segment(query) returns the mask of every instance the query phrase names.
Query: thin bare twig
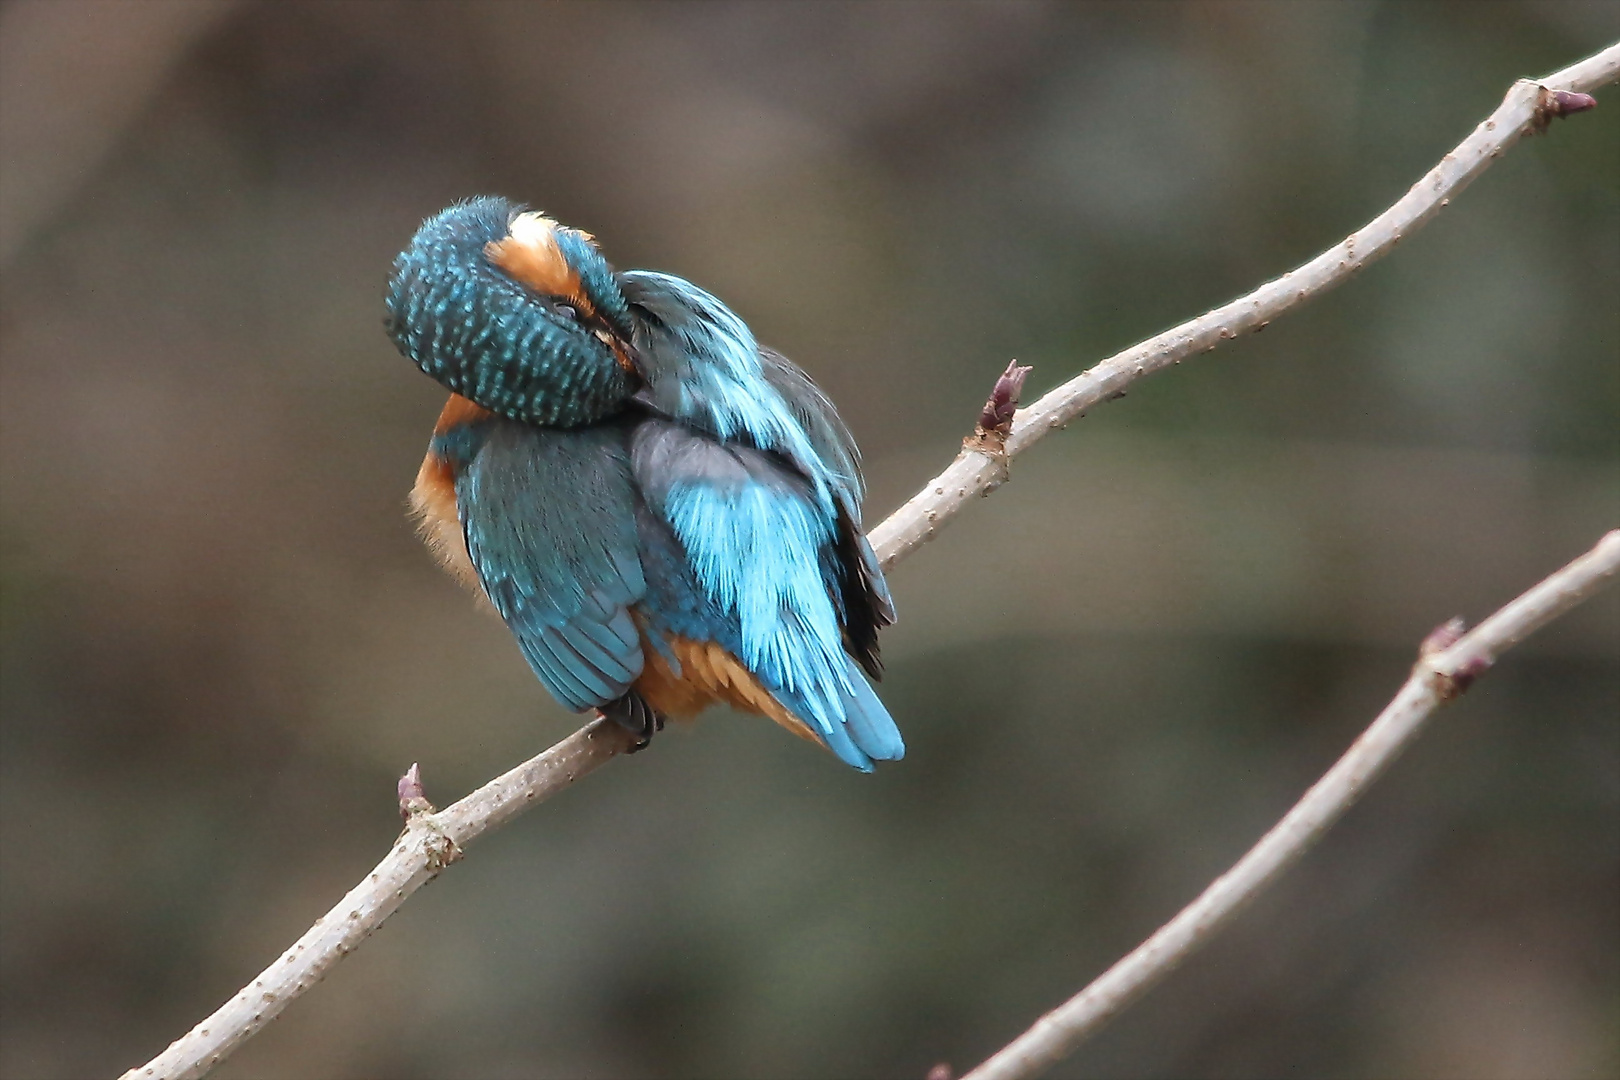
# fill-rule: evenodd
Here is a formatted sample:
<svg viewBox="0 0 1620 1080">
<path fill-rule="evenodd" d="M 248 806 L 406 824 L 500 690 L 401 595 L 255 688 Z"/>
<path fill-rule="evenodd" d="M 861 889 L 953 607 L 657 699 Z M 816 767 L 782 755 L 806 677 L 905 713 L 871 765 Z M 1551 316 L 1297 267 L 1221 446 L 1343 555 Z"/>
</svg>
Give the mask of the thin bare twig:
<svg viewBox="0 0 1620 1080">
<path fill-rule="evenodd" d="M 1620 529 L 1607 533 L 1598 545 L 1494 614 L 1471 633 L 1462 636 L 1460 619 L 1439 627 L 1426 642 L 1409 680 L 1351 748 L 1249 852 L 1174 918 L 1074 997 L 1039 1020 L 1027 1031 L 961 1080 L 1026 1080 L 1043 1072 L 1148 990 L 1229 923 L 1253 899 L 1303 856 L 1417 735 L 1437 708 L 1462 692 L 1508 648 L 1612 582 L 1620 566 Z"/>
<path fill-rule="evenodd" d="M 1497 158 L 1525 135 L 1543 130 L 1551 119 L 1595 105 L 1585 92 L 1620 79 L 1620 43 L 1538 81 L 1519 80 L 1498 108 L 1391 207 L 1337 245 L 1248 294 L 1110 357 L 1019 411 L 1002 446 L 988 446 L 971 438 L 952 464 L 870 534 L 886 569 L 927 540 L 972 497 L 990 492 L 1007 480 L 1009 460 L 1093 407 L 1112 398 L 1137 379 L 1209 350 L 1242 334 L 1264 329 L 1273 319 L 1344 282 L 1430 220 Z"/>
<path fill-rule="evenodd" d="M 1336 285 L 1421 226 L 1508 147 L 1557 116 L 1591 106 L 1583 92 L 1620 78 L 1620 46 L 1615 46 L 1538 82 L 1517 82 L 1499 109 L 1390 209 L 1328 252 L 1252 293 L 1111 357 L 1017 413 L 1009 432 L 979 427 L 950 467 L 871 532 L 871 541 L 886 570 L 924 543 L 975 495 L 988 494 L 1007 479 L 1009 460 L 1050 432 L 1142 377 L 1250 331 Z M 464 845 L 552 795 L 629 747 L 616 726 L 598 720 L 442 811 L 414 813 L 391 854 L 292 947 L 245 988 L 152 1061 L 125 1074 L 123 1079 L 200 1077 L 259 1030 L 380 925 L 413 892 L 459 856 Z"/>
</svg>

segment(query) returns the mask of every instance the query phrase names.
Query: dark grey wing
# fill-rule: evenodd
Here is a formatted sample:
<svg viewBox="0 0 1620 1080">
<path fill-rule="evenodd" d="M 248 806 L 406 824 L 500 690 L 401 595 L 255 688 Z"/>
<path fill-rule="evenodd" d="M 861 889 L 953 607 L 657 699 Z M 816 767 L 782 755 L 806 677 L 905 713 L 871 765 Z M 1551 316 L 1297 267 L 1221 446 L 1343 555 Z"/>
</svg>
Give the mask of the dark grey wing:
<svg viewBox="0 0 1620 1080">
<path fill-rule="evenodd" d="M 861 527 L 860 503 L 864 493 L 859 451 L 848 428 L 829 399 L 803 370 L 775 350 L 761 347 L 760 354 L 767 380 L 782 395 L 827 467 L 849 479 L 839 492 L 840 521 L 836 546 L 842 619 L 850 652 L 874 678 L 881 678 L 882 667 L 877 638 L 878 630 L 895 622 L 894 604 L 879 563 Z"/>
</svg>

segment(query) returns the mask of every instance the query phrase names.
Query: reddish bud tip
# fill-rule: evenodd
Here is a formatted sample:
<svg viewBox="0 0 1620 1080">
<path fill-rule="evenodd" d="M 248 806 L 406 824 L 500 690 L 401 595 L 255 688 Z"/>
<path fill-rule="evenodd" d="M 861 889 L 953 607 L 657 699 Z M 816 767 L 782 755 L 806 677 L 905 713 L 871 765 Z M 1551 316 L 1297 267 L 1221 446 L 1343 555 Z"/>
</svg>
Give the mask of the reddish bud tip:
<svg viewBox="0 0 1620 1080">
<path fill-rule="evenodd" d="M 424 798 L 425 794 L 421 780 L 419 763 L 413 763 L 407 771 L 398 782 L 398 796 L 402 803 L 415 799 Z"/>
<path fill-rule="evenodd" d="M 936 1064 L 930 1069 L 926 1075 L 925 1080 L 952 1080 L 952 1070 L 948 1063 L 942 1062 Z"/>
<path fill-rule="evenodd" d="M 1451 678 L 1457 693 L 1465 692 L 1474 681 L 1489 670 L 1492 665 L 1491 660 L 1483 657 L 1474 657 L 1463 664 L 1452 674 Z"/>
<path fill-rule="evenodd" d="M 1529 131 L 1537 134 L 1544 133 L 1552 120 L 1595 108 L 1597 101 L 1592 95 L 1577 92 L 1548 90 L 1544 87 L 1540 89 L 1534 112 L 1529 124 Z"/>
<path fill-rule="evenodd" d="M 414 763 L 399 780 L 397 787 L 401 817 L 408 821 L 413 814 L 433 811 L 432 804 L 427 800 L 421 779 L 419 763 Z"/>
<path fill-rule="evenodd" d="M 1462 638 L 1466 630 L 1466 622 L 1460 617 L 1454 617 L 1433 629 L 1422 641 L 1419 648 L 1420 657 L 1427 658 L 1442 652 L 1449 648 Z"/>
<path fill-rule="evenodd" d="M 1025 380 L 1032 367 L 1018 365 L 1014 359 L 998 379 L 978 421 L 979 428 L 986 432 L 993 432 L 1003 435 L 1009 434 Z"/>
<path fill-rule="evenodd" d="M 1596 107 L 1598 101 L 1591 95 L 1583 93 L 1564 91 L 1553 91 L 1551 95 L 1550 111 L 1555 115 L 1560 117 L 1589 110 Z"/>
</svg>

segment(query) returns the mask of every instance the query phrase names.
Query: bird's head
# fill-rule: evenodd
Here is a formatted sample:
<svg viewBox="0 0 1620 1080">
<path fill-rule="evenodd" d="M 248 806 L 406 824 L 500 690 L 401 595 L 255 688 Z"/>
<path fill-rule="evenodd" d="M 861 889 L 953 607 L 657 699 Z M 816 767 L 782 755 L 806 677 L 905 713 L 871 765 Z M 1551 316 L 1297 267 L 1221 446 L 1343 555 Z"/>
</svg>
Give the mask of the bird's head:
<svg viewBox="0 0 1620 1080">
<path fill-rule="evenodd" d="M 386 293 L 388 333 L 400 351 L 447 388 L 496 413 L 527 422 L 564 428 L 589 423 L 620 410 L 640 385 L 629 344 L 632 334 L 629 308 L 614 273 L 589 236 L 499 198 L 485 197 L 458 203 L 427 220 L 396 260 Z"/>
</svg>

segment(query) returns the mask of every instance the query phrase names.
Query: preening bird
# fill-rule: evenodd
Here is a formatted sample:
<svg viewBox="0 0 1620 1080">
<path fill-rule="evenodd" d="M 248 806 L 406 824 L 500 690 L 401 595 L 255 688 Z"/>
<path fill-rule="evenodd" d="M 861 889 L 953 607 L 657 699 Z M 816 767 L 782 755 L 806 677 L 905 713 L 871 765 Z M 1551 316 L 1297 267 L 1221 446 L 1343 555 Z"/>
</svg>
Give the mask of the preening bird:
<svg viewBox="0 0 1620 1080">
<path fill-rule="evenodd" d="M 448 569 L 494 605 L 539 680 L 561 704 L 578 712 L 598 711 L 625 727 L 644 745 L 667 717 L 689 718 L 715 702 L 767 717 L 864 771 L 905 754 L 901 734 L 863 675 L 881 676 L 878 631 L 895 619 L 892 599 L 861 523 L 862 484 L 857 446 L 829 400 L 797 365 L 757 343 L 747 325 L 715 297 L 685 280 L 656 272 L 612 270 L 591 237 L 500 198 L 477 198 L 452 206 L 426 221 L 396 261 L 386 291 L 388 333 L 402 353 L 450 391 L 411 496 L 425 538 Z"/>
</svg>

